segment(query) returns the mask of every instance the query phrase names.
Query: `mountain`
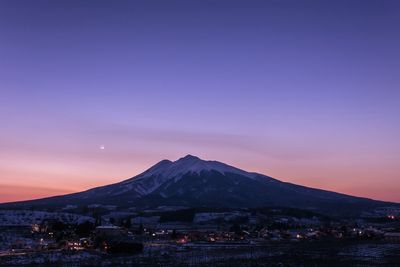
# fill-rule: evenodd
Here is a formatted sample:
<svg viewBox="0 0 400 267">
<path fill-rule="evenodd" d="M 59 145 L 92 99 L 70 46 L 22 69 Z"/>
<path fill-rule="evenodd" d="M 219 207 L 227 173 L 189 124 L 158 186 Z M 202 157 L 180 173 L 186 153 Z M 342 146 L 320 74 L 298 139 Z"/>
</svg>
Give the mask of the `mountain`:
<svg viewBox="0 0 400 267">
<path fill-rule="evenodd" d="M 114 205 L 120 208 L 135 207 L 141 209 L 147 209 L 162 206 L 212 207 L 237 208 L 268 207 L 286 207 L 306 209 L 331 214 L 359 214 L 364 211 L 370 211 L 379 207 L 393 206 L 398 204 L 351 196 L 333 192 L 287 183 L 261 174 L 248 172 L 217 161 L 206 161 L 192 155 L 188 155 L 175 161 L 163 160 L 137 176 L 121 182 L 88 190 L 83 192 L 60 196 L 29 201 L 1 204 L 0 208 L 42 208 L 46 207 L 61 208 L 70 205 Z"/>
</svg>

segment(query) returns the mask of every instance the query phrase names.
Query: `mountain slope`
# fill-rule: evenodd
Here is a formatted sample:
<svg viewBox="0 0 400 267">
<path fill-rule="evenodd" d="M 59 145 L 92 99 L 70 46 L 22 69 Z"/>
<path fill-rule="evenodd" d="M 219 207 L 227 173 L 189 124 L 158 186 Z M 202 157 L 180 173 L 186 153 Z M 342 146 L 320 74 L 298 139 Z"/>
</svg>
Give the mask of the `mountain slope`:
<svg viewBox="0 0 400 267">
<path fill-rule="evenodd" d="M 267 176 L 255 173 L 250 173 L 217 161 L 205 161 L 193 156 L 189 155 L 176 161 L 163 160 L 141 174 L 137 176 L 121 182 L 88 190 L 83 192 L 68 195 L 36 200 L 4 204 L 0 207 L 61 207 L 67 205 L 87 205 L 94 204 L 115 205 L 122 208 L 136 207 L 145 209 L 160 206 L 173 205 L 195 207 L 251 207 L 272 206 L 291 207 L 332 213 L 351 214 L 371 210 L 378 207 L 398 204 L 389 203 L 351 196 L 297 185 L 283 182 Z"/>
</svg>

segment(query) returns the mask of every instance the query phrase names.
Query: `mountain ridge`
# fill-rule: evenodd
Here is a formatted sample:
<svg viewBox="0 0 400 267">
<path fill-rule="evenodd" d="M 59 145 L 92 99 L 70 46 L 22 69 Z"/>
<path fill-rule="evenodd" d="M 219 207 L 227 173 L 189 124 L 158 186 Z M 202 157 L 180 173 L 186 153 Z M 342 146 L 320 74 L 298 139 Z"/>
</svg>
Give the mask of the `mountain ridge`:
<svg viewBox="0 0 400 267">
<path fill-rule="evenodd" d="M 192 155 L 188 155 L 175 161 L 162 160 L 137 176 L 112 184 L 94 188 L 81 192 L 66 195 L 27 201 L 0 204 L 0 208 L 5 207 L 60 207 L 68 205 L 88 205 L 92 204 L 113 205 L 122 208 L 135 207 L 139 209 L 145 209 L 165 205 L 195 207 L 226 207 L 245 208 L 269 206 L 277 206 L 306 209 L 322 212 L 333 212 L 341 213 L 340 209 L 349 210 L 358 213 L 372 210 L 379 207 L 399 204 L 358 197 L 284 182 L 262 174 L 245 171 L 221 162 L 204 160 Z"/>
</svg>

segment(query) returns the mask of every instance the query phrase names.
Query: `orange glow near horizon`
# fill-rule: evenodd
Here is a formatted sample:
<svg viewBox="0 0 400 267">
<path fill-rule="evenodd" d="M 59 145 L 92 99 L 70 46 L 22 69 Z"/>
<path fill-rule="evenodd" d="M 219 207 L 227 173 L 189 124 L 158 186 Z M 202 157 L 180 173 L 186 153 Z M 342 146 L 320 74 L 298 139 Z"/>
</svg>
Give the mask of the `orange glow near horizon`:
<svg viewBox="0 0 400 267">
<path fill-rule="evenodd" d="M 47 168 L 32 161 L 32 165 L 26 166 L 22 169 L 3 168 L 0 172 L 0 177 L 8 177 L 7 182 L 0 185 L 0 202 L 9 202 L 34 199 L 83 191 L 92 188 L 122 181 L 138 174 L 144 171 L 163 158 L 153 159 L 144 157 L 137 160 L 135 164 L 130 164 L 130 161 L 114 160 L 109 165 L 93 162 L 85 166 L 76 162 L 70 163 L 73 168 L 68 165 L 53 165 Z M 321 163 L 312 167 L 306 164 L 292 163 L 291 169 L 286 167 L 285 162 L 277 161 L 267 166 L 253 158 L 247 158 L 243 161 L 234 158 L 225 162 L 229 164 L 250 171 L 261 173 L 283 181 L 326 190 L 363 197 L 396 202 L 400 202 L 397 188 L 384 185 L 376 176 L 379 172 L 379 168 L 366 170 L 355 170 L 349 167 L 333 168 Z M 395 179 L 395 173 L 386 172 L 386 179 Z M 168 157 L 174 161 L 179 157 Z M 362 180 L 370 182 L 361 184 Z"/>
<path fill-rule="evenodd" d="M 56 188 L 51 188 L 33 187 L 17 185 L 0 185 L 0 203 L 20 201 L 35 199 L 54 196 L 68 194 L 74 192 L 72 191 L 64 190 Z"/>
</svg>

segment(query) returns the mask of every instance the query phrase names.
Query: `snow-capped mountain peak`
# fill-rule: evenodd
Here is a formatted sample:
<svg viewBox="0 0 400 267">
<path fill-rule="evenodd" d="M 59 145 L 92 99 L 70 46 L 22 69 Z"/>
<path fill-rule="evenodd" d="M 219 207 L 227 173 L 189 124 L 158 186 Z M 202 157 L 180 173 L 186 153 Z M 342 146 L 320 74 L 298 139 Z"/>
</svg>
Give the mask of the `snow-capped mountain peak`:
<svg viewBox="0 0 400 267">
<path fill-rule="evenodd" d="M 251 177 L 255 175 L 236 168 L 228 165 L 217 161 L 209 161 L 203 160 L 198 157 L 192 155 L 188 155 L 173 162 L 168 160 L 164 160 L 158 163 L 140 175 L 137 179 L 143 178 L 148 176 L 157 175 L 161 175 L 168 178 L 175 178 L 184 174 L 189 173 L 194 173 L 199 174 L 203 171 L 216 171 L 222 173 L 235 173 Z"/>
<path fill-rule="evenodd" d="M 175 161 L 163 160 L 153 166 L 144 172 L 135 177 L 120 183 L 121 186 L 117 193 L 118 194 L 131 190 L 133 190 L 138 194 L 142 196 L 147 195 L 157 190 L 162 185 L 168 182 L 173 182 L 175 183 L 181 179 L 186 174 L 196 175 L 200 176 L 204 172 L 214 171 L 224 175 L 228 173 L 238 174 L 253 179 L 257 174 L 247 172 L 223 163 L 216 161 L 209 161 L 203 160 L 198 157 L 191 155 L 187 155 Z"/>
</svg>

